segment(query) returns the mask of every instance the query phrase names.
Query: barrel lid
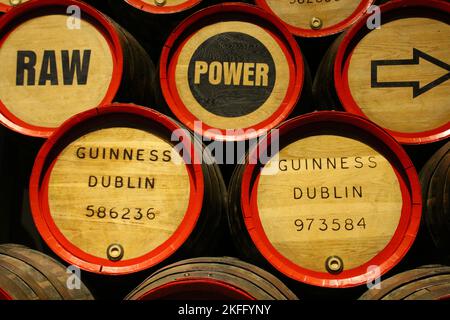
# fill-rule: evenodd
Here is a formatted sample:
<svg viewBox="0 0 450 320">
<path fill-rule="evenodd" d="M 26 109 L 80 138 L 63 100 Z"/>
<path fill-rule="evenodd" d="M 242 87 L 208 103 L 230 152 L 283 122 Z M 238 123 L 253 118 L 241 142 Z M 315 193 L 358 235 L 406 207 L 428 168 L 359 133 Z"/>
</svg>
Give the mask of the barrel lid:
<svg viewBox="0 0 450 320">
<path fill-rule="evenodd" d="M 366 117 L 388 130 L 402 144 L 418 144 L 429 143 L 447 138 L 450 134 L 450 108 L 448 100 L 450 89 L 450 41 L 448 35 L 450 31 L 449 21 L 450 3 L 443 1 L 408 0 L 391 2 L 381 6 L 382 23 L 380 29 L 369 30 L 366 25 L 367 16 L 354 25 L 345 36 L 338 50 L 334 70 L 335 84 L 340 101 L 347 111 Z"/>
<path fill-rule="evenodd" d="M 139 9 L 150 13 L 157 14 L 170 14 L 179 12 L 187 10 L 193 7 L 201 2 L 201 0 L 118 0 L 121 1 L 125 1 L 131 5 Z"/>
<path fill-rule="evenodd" d="M 395 266 L 403 257 L 412 245 L 419 226 L 421 213 L 421 195 L 417 174 L 408 156 L 398 143 L 382 129 L 362 117 L 340 112 L 316 112 L 289 120 L 279 127 L 279 152 L 264 165 L 251 161 L 244 170 L 242 181 L 241 207 L 246 227 L 256 247 L 269 263 L 282 273 L 294 279 L 308 284 L 326 287 L 348 287 L 369 283 Z M 248 159 L 258 159 L 256 152 L 263 155 L 274 142 L 269 134 L 266 142 L 261 142 L 258 150 L 251 152 Z"/>
<path fill-rule="evenodd" d="M 70 117 L 82 111 L 112 101 L 120 85 L 122 74 L 123 56 L 119 38 L 112 24 L 97 10 L 79 1 L 67 0 L 62 1 L 52 0 L 29 1 L 15 8 L 0 20 L 0 59 L 3 63 L 0 81 L 0 122 L 9 128 L 23 134 L 40 137 L 47 137 L 62 123 Z"/>
<path fill-rule="evenodd" d="M 163 49 L 160 64 L 160 78 L 163 94 L 173 113 L 189 128 L 209 138 L 219 140 L 243 140 L 253 138 L 276 126 L 289 115 L 298 101 L 303 84 L 304 72 L 303 59 L 295 40 L 281 22 L 261 9 L 254 6 L 243 4 L 230 3 L 213 6 L 200 11 L 183 21 L 170 35 Z"/>
<path fill-rule="evenodd" d="M 332 35 L 343 31 L 360 19 L 375 0 L 362 0 L 358 1 L 350 0 L 295 0 L 291 1 L 267 0 L 256 0 L 256 4 L 270 13 L 275 15 L 283 21 L 289 30 L 295 35 L 303 37 L 322 37 Z"/>
<path fill-rule="evenodd" d="M 170 119 L 155 111 L 132 105 L 114 104 L 109 107 L 89 110 L 73 117 L 63 124 L 45 143 L 37 156 L 30 182 L 30 201 L 34 221 L 42 237 L 53 251 L 66 261 L 88 271 L 109 274 L 124 274 L 139 271 L 157 264 L 170 256 L 183 244 L 194 229 L 202 207 L 204 185 L 201 164 L 187 162 L 196 152 L 189 134 Z M 172 142 L 172 134 L 176 134 L 178 140 Z"/>
</svg>

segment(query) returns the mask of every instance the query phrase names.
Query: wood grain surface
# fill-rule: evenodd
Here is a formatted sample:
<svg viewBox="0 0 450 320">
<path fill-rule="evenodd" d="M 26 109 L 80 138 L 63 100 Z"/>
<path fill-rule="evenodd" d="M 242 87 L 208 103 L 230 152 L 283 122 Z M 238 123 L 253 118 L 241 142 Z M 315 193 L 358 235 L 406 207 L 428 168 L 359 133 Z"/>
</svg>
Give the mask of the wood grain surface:
<svg viewBox="0 0 450 320">
<path fill-rule="evenodd" d="M 357 45 L 350 59 L 348 74 L 349 85 L 352 96 L 365 115 L 371 120 L 385 128 L 395 131 L 408 133 L 421 132 L 438 128 L 450 121 L 450 108 L 449 103 L 450 81 L 443 82 L 418 96 L 414 97 L 412 87 L 395 87 L 387 88 L 371 87 L 371 62 L 378 60 L 404 60 L 413 58 L 413 50 L 416 49 L 446 64 L 450 64 L 450 26 L 446 23 L 428 18 L 406 18 L 396 20 L 382 25 L 381 30 L 374 30 L 367 34 Z M 420 89 L 443 76 L 448 75 L 450 71 L 421 57 L 419 63 L 414 65 L 378 66 L 378 82 L 403 82 L 420 81 Z"/>
<path fill-rule="evenodd" d="M 398 179 L 391 165 L 386 158 L 369 146 L 356 140 L 339 136 L 322 135 L 308 137 L 294 142 L 281 150 L 277 164 L 268 164 L 268 168 L 273 165 L 279 166 L 282 170 L 273 175 L 265 175 L 263 169 L 257 189 L 257 205 L 262 225 L 269 240 L 280 253 L 295 264 L 308 269 L 320 272 L 327 272 L 325 260 L 332 256 L 337 256 L 342 260 L 345 271 L 357 267 L 369 261 L 387 246 L 398 226 L 402 208 L 402 197 Z"/>
<path fill-rule="evenodd" d="M 119 244 L 124 250 L 123 260 L 137 258 L 151 251 L 166 241 L 180 225 L 189 203 L 190 189 L 189 178 L 186 167 L 178 153 L 172 152 L 172 145 L 161 138 L 143 130 L 121 127 L 103 129 L 89 133 L 70 143 L 61 153 L 56 160 L 49 181 L 48 196 L 51 215 L 57 227 L 68 240 L 83 251 L 97 257 L 107 258 L 107 248 L 112 244 Z M 95 156 L 97 148 L 105 148 L 107 156 L 103 159 L 103 149 L 100 149 L 99 158 L 93 159 L 90 155 L 90 148 L 94 148 L 91 154 Z M 119 159 L 109 157 L 111 148 L 119 152 Z M 132 160 L 124 154 L 125 150 L 133 153 Z M 148 178 L 152 184 L 144 182 Z"/>
<path fill-rule="evenodd" d="M 2 77 L 0 77 L 0 100 L 14 116 L 31 125 L 54 128 L 73 115 L 96 106 L 103 100 L 111 81 L 113 69 L 113 58 L 107 41 L 101 33 L 89 22 L 81 20 L 80 29 L 67 29 L 67 22 L 68 16 L 55 14 L 35 17 L 17 26 L 6 38 L 0 49 L 0 61 L 2 61 Z M 75 73 L 72 84 L 64 83 L 62 51 L 68 49 L 69 57 L 73 61 L 73 50 L 80 50 L 80 59 L 83 60 L 85 50 L 91 50 L 86 83 L 82 83 L 79 72 Z M 20 72 L 18 68 L 19 55 L 18 51 L 32 51 L 36 56 L 36 61 L 34 66 L 35 78 L 31 86 L 30 71 Z M 40 84 L 41 74 L 57 74 L 56 82 L 46 81 Z M 52 51 L 53 59 L 47 57 L 46 62 L 43 64 L 45 50 Z M 18 78 L 23 75 L 23 82 L 18 82 Z M 28 63 L 31 59 L 27 57 L 23 60 Z"/>
</svg>

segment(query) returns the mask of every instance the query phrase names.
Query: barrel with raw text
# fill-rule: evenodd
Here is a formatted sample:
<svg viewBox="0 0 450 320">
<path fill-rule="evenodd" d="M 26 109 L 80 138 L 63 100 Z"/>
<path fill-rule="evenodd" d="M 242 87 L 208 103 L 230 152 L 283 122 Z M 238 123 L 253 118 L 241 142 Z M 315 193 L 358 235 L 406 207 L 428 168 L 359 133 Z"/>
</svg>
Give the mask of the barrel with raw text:
<svg viewBox="0 0 450 320">
<path fill-rule="evenodd" d="M 237 167 L 229 188 L 230 204 L 229 224 L 236 246 L 243 256 L 263 264 L 268 264 L 292 279 L 312 285 L 339 288 L 361 285 L 386 272 L 396 265 L 411 247 L 419 227 L 421 214 L 421 197 L 418 176 L 407 154 L 395 140 L 379 127 L 367 120 L 347 113 L 335 112 L 317 112 L 289 120 L 279 127 L 278 139 L 271 135 L 247 156 L 247 164 Z"/>
<path fill-rule="evenodd" d="M 46 142 L 37 157 L 30 182 L 30 198 L 33 217 L 38 230 L 50 248 L 64 260 L 91 272 L 106 274 L 123 274 L 136 272 L 153 266 L 173 256 L 191 255 L 196 256 L 215 249 L 220 236 L 221 218 L 225 216 L 227 192 L 218 168 L 195 161 L 201 149 L 198 143 L 190 136 L 189 132 L 165 116 L 149 109 L 130 105 L 115 104 L 109 108 L 97 108 L 78 115 L 66 122 Z"/>
<path fill-rule="evenodd" d="M 0 77 L 0 122 L 9 128 L 24 134 L 39 137 L 47 137 L 68 118 L 82 111 L 113 101 L 121 101 L 147 104 L 151 103 L 153 98 L 154 66 L 147 54 L 131 35 L 95 9 L 82 2 L 70 0 L 45 0 L 28 2 L 18 6 L 2 17 L 0 24 L 0 60 L 2 64 L 2 71 Z"/>
</svg>

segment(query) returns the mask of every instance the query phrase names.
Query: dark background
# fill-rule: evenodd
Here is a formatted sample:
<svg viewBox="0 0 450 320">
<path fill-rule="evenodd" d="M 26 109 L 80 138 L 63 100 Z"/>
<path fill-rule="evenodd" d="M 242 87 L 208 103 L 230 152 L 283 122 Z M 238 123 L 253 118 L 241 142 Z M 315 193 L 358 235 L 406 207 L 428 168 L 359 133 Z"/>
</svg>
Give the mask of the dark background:
<svg viewBox="0 0 450 320">
<path fill-rule="evenodd" d="M 64 263 L 50 251 L 39 235 L 33 223 L 28 200 L 28 183 L 35 157 L 44 140 L 20 135 L 0 126 L 0 243 L 13 243 L 22 244 L 45 253 Z M 206 0 L 199 6 L 187 12 L 166 16 L 162 19 L 143 13 L 136 13 L 131 7 L 127 8 L 141 19 L 129 19 L 124 8 L 117 4 L 122 1 L 116 0 L 91 0 L 87 1 L 115 20 L 136 37 L 152 58 L 153 62 L 157 65 L 161 49 L 165 39 L 170 32 L 180 21 L 200 8 L 219 2 L 215 0 Z M 104 276 L 82 272 L 82 279 L 97 299 L 121 299 L 162 264 L 151 269 L 128 276 Z M 404 260 L 383 278 L 421 265 L 441 262 L 440 257 L 431 250 L 425 234 L 422 229 L 417 241 Z M 355 299 L 366 290 L 365 286 L 349 289 L 332 290 L 328 289 L 314 288 L 296 283 L 274 272 L 279 277 L 301 298 Z M 324 55 L 338 35 L 328 37 L 304 39 L 296 38 L 313 78 Z M 422 146 L 409 146 L 405 147 L 418 172 L 431 156 L 444 142 L 442 141 Z M 232 243 L 232 239 L 225 239 L 226 245 L 219 254 L 233 256 L 238 255 Z M 222 165 L 221 169 L 227 184 L 234 168 L 229 165 Z M 145 19 L 153 21 L 146 24 Z M 312 105 L 312 110 L 317 106 Z"/>
</svg>

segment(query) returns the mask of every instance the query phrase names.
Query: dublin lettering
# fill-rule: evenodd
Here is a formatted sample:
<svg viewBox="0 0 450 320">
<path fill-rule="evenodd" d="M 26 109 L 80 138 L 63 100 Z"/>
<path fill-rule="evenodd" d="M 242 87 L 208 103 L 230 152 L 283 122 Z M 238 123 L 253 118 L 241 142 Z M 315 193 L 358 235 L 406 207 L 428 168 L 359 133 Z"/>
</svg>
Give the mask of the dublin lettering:
<svg viewBox="0 0 450 320">
<path fill-rule="evenodd" d="M 377 163 L 375 157 L 371 156 L 367 157 L 361 157 L 351 157 L 329 158 L 316 158 L 290 159 L 292 160 L 283 159 L 279 160 L 278 165 L 280 171 L 321 170 L 336 170 L 340 169 L 344 170 L 351 169 L 356 169 L 369 168 L 373 169 L 377 167 Z"/>
<path fill-rule="evenodd" d="M 101 176 L 101 177 L 90 175 L 88 179 L 88 187 L 91 188 L 101 187 L 106 188 L 114 188 L 119 189 L 123 188 L 134 189 L 155 189 L 155 178 L 147 177 L 133 177 L 111 176 Z"/>
<path fill-rule="evenodd" d="M 55 86 L 60 84 L 60 80 L 58 74 L 62 74 L 63 85 L 73 85 L 76 77 L 76 85 L 86 85 L 88 80 L 88 76 L 91 53 L 91 50 L 84 50 L 82 56 L 80 50 L 72 50 L 71 54 L 68 50 L 62 50 L 58 56 L 55 50 L 44 50 L 42 54 L 41 64 L 37 67 L 38 55 L 35 51 L 17 51 L 16 86 L 36 86 L 34 85 L 44 86 L 48 84 Z M 62 70 L 58 73 L 58 66 Z M 60 57 L 60 64 L 57 63 Z"/>
<path fill-rule="evenodd" d="M 362 186 L 329 187 L 326 186 L 322 187 L 308 187 L 304 188 L 300 187 L 293 187 L 293 197 L 295 200 L 306 199 L 314 200 L 315 199 L 321 199 L 325 200 L 330 199 L 340 199 L 359 198 L 363 198 L 363 191 Z"/>
<path fill-rule="evenodd" d="M 214 61 L 209 64 L 204 61 L 195 61 L 194 84 L 199 84 L 206 79 L 212 85 L 220 85 L 247 86 L 262 86 L 267 87 L 269 83 L 269 65 L 265 63 L 254 63 L 232 62 L 222 62 Z"/>
<path fill-rule="evenodd" d="M 78 159 L 105 160 L 145 161 L 157 162 L 156 161 L 170 162 L 172 158 L 171 153 L 173 152 L 170 150 L 158 150 L 154 149 L 150 150 L 141 149 L 125 148 L 116 148 L 94 147 L 78 147 L 76 150 L 76 156 Z"/>
</svg>

